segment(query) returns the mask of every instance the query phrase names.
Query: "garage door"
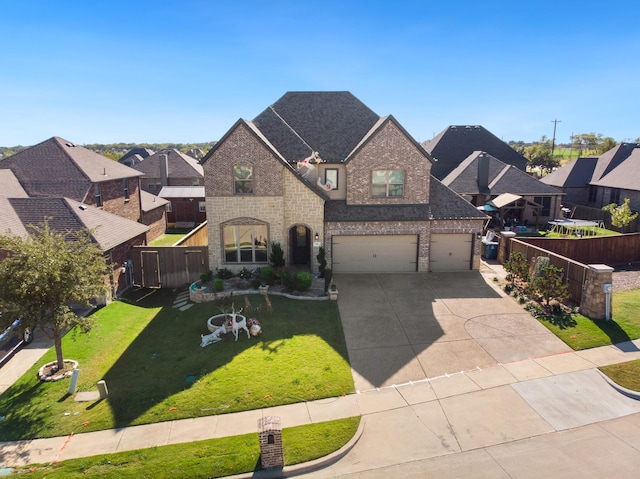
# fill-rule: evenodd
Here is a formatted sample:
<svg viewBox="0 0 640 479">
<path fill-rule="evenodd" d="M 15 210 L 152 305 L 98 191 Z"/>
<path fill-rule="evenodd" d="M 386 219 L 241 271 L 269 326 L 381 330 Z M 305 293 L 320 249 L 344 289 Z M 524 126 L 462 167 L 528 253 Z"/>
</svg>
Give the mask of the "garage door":
<svg viewBox="0 0 640 479">
<path fill-rule="evenodd" d="M 332 248 L 333 260 L 333 272 L 415 272 L 417 268 L 417 255 L 418 239 L 417 235 L 366 235 L 362 236 L 333 236 Z"/>
<path fill-rule="evenodd" d="M 471 263 L 473 240 L 473 234 L 432 234 L 430 245 L 430 271 L 459 271 L 471 269 Z"/>
</svg>

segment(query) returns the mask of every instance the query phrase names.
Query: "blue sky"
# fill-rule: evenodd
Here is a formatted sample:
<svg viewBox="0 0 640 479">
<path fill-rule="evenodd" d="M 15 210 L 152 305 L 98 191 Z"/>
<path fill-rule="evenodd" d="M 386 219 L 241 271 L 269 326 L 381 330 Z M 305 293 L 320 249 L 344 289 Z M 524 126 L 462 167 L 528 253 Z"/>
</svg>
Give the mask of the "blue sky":
<svg viewBox="0 0 640 479">
<path fill-rule="evenodd" d="M 597 132 L 624 142 L 640 137 L 640 34 L 636 6 L 630 1 L 464 1 L 253 1 L 158 0 L 136 1 L 7 0 L 0 3 L 2 24 L 0 92 L 1 96 L 0 146 L 31 145 L 57 135 L 79 144 L 126 142 L 205 142 L 219 139 L 238 118 L 252 119 L 288 91 L 349 90 L 380 116 L 391 114 L 419 141 L 427 140 L 451 124 L 481 124 L 502 139 L 532 141 L 553 135 L 553 120 L 558 118 L 557 142 L 567 142 L 572 133 Z"/>
</svg>

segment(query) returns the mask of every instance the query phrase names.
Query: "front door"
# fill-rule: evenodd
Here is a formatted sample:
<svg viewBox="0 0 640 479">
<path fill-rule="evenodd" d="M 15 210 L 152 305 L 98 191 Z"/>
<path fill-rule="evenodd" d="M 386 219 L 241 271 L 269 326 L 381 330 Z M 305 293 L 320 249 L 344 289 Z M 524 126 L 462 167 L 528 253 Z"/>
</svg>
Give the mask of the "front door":
<svg viewBox="0 0 640 479">
<path fill-rule="evenodd" d="M 290 231 L 290 244 L 292 260 L 292 263 L 298 265 L 309 264 L 310 256 L 310 231 L 305 225 L 299 225 L 291 227 Z"/>
</svg>

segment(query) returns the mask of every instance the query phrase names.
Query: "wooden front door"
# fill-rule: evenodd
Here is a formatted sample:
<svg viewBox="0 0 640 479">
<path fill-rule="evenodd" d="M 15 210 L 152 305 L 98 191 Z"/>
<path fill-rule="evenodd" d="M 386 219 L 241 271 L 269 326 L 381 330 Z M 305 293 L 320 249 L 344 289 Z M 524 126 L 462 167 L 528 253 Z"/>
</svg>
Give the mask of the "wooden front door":
<svg viewBox="0 0 640 479">
<path fill-rule="evenodd" d="M 290 244 L 292 260 L 292 263 L 298 265 L 309 264 L 310 258 L 310 230 L 303 225 L 298 225 L 290 228 Z"/>
</svg>

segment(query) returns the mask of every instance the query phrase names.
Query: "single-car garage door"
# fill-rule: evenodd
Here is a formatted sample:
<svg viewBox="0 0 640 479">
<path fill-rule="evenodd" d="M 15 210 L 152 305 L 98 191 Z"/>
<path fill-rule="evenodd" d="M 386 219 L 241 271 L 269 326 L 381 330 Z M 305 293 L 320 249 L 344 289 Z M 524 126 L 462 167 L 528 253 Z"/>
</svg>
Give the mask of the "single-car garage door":
<svg viewBox="0 0 640 479">
<path fill-rule="evenodd" d="M 332 247 L 333 272 L 415 272 L 417 268 L 417 255 L 418 239 L 417 235 L 364 235 L 362 236 L 333 236 Z"/>
<path fill-rule="evenodd" d="M 471 269 L 471 264 L 473 241 L 473 234 L 432 234 L 430 245 L 430 271 L 459 271 Z"/>
</svg>

